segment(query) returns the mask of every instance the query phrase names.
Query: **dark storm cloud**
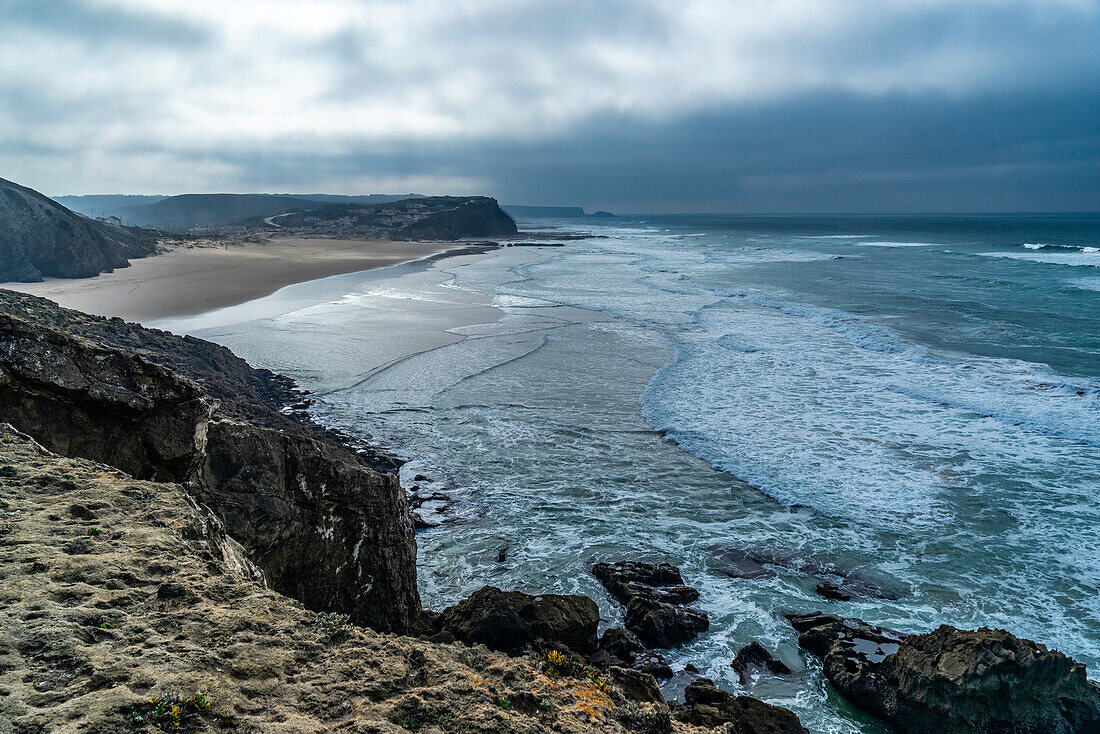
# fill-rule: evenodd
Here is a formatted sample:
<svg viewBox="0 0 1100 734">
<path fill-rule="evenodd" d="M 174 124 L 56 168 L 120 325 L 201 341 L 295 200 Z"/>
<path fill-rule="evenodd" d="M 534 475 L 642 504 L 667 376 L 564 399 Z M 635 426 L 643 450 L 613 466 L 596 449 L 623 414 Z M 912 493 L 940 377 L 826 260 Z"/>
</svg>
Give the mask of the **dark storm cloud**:
<svg viewBox="0 0 1100 734">
<path fill-rule="evenodd" d="M 510 203 L 569 204 L 631 212 L 695 211 L 699 212 L 1064 211 L 1096 210 L 1100 188 L 1100 96 L 1034 94 L 1023 97 L 991 96 L 962 101 L 895 96 L 871 99 L 853 95 L 823 95 L 752 109 L 715 111 L 667 125 L 621 116 L 595 120 L 566 138 L 535 142 L 417 143 L 380 150 L 369 146 L 328 157 L 302 151 L 287 156 L 282 146 L 228 155 L 220 160 L 243 174 L 246 189 L 270 189 L 270 182 L 298 182 L 305 189 L 321 187 L 330 180 L 352 180 L 365 169 L 383 176 L 472 176 L 492 183 L 489 192 Z"/>
<path fill-rule="evenodd" d="M 424 0 L 313 0 L 291 4 L 272 0 L 63 0 L 48 3 L 11 0 L 0 4 L 7 35 L 0 48 L 0 165 L 5 175 L 56 193 L 107 191 L 482 191 L 514 203 L 577 204 L 628 211 L 743 211 L 1096 210 L 1100 205 L 1100 5 L 1092 0 L 898 0 L 887 3 L 794 0 L 765 4 L 699 0 L 590 3 L 531 0 L 445 4 Z"/>
</svg>

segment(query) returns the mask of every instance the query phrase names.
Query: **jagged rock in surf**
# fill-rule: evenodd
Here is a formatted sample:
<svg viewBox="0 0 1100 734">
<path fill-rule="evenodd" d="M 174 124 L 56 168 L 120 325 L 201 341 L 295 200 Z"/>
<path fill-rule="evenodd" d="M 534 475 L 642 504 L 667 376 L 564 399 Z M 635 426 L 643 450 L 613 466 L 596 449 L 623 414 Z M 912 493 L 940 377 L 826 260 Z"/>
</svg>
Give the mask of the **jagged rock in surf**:
<svg viewBox="0 0 1100 734">
<path fill-rule="evenodd" d="M 926 635 L 907 635 L 834 615 L 812 614 L 790 616 L 791 623 L 802 633 L 798 643 L 822 659 L 825 675 L 836 688 L 857 706 L 889 722 L 907 734 L 1017 733 L 1090 734 L 1100 731 L 1100 687 L 1086 678 L 1085 666 L 1042 645 L 1016 637 L 1005 631 L 985 628 L 968 631 L 945 625 Z"/>
</svg>

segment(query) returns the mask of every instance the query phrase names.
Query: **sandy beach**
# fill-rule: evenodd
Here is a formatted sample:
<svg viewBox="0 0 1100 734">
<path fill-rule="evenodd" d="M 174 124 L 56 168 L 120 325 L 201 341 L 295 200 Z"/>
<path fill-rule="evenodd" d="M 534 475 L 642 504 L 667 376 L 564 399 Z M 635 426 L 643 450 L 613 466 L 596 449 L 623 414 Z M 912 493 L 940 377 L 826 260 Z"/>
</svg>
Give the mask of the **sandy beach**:
<svg viewBox="0 0 1100 734">
<path fill-rule="evenodd" d="M 227 241 L 219 246 L 178 247 L 157 256 L 130 261 L 132 266 L 87 279 L 51 279 L 38 283 L 3 283 L 2 287 L 48 298 L 66 307 L 99 315 L 141 321 L 196 314 L 260 298 L 290 284 L 397 264 L 460 247 L 456 242 L 421 243 L 276 235 L 264 242 Z"/>
</svg>

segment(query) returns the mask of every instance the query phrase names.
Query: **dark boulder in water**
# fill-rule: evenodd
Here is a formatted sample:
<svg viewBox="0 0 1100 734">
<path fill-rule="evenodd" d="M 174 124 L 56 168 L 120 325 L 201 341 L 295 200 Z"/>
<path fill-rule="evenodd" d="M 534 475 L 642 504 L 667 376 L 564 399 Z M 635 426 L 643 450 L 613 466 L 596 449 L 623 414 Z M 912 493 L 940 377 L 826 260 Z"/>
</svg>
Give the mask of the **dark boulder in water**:
<svg viewBox="0 0 1100 734">
<path fill-rule="evenodd" d="M 830 582 L 822 582 L 817 585 L 815 590 L 817 594 L 823 598 L 840 601 L 847 601 L 851 600 L 852 596 L 840 587 Z"/>
<path fill-rule="evenodd" d="M 790 710 L 772 705 L 748 696 L 736 696 L 716 688 L 712 680 L 701 678 L 689 684 L 685 690 L 685 704 L 673 704 L 674 715 L 678 720 L 691 725 L 714 728 L 730 725 L 726 730 L 743 734 L 809 734 L 796 715 Z"/>
<path fill-rule="evenodd" d="M 593 565 L 592 572 L 611 594 L 624 604 L 629 604 L 633 599 L 640 598 L 673 604 L 688 604 L 699 598 L 699 591 L 686 585 L 678 568 L 665 562 L 651 563 L 639 561 L 620 561 L 612 563 L 601 562 Z"/>
<path fill-rule="evenodd" d="M 627 606 L 625 621 L 626 628 L 633 633 L 646 645 L 652 647 L 669 648 L 691 640 L 709 627 L 709 619 L 705 613 L 683 606 L 699 598 L 699 591 L 686 585 L 678 568 L 666 562 L 620 561 L 612 563 L 603 562 L 594 564 L 592 572 L 612 595 Z"/>
<path fill-rule="evenodd" d="M 648 646 L 660 648 L 670 648 L 692 640 L 709 627 L 709 618 L 705 613 L 685 607 L 662 602 L 656 602 L 645 599 L 635 599 L 627 607 L 624 625 Z"/>
<path fill-rule="evenodd" d="M 902 582 L 876 569 L 853 566 L 839 559 L 819 558 L 779 549 L 749 546 L 743 547 L 724 547 L 716 547 L 712 568 L 717 573 L 734 578 L 757 579 L 775 575 L 777 569 L 784 569 L 815 578 L 822 582 L 817 592 L 827 598 L 840 598 L 827 595 L 833 591 L 849 598 L 857 596 L 893 600 L 905 598 L 911 590 Z M 842 580 L 838 585 L 830 580 L 838 577 Z"/>
<path fill-rule="evenodd" d="M 458 604 L 445 610 L 439 620 L 440 629 L 453 635 L 456 639 L 473 644 L 483 644 L 491 649 L 512 653 L 520 652 L 529 646 L 539 644 L 562 645 L 580 653 L 589 653 L 595 651 L 599 614 L 597 605 L 586 596 L 545 594 L 534 596 L 515 591 L 505 592 L 495 587 L 485 586 Z"/>
<path fill-rule="evenodd" d="M 757 642 L 753 642 L 741 648 L 731 663 L 731 667 L 738 673 L 740 681 L 744 686 L 752 670 L 765 670 L 775 675 L 788 675 L 792 673 L 791 669 L 781 661 L 776 658 L 761 645 Z"/>
<path fill-rule="evenodd" d="M 1086 679 L 1085 666 L 1058 652 L 1000 630 L 984 628 L 968 631 L 945 625 L 926 635 L 906 635 L 870 625 L 859 620 L 819 614 L 791 616 L 791 623 L 802 633 L 798 643 L 822 659 L 825 675 L 852 703 L 897 726 L 904 734 L 976 734 L 1048 732 L 1052 734 L 1094 734 L 1100 731 L 1100 687 Z"/>
</svg>

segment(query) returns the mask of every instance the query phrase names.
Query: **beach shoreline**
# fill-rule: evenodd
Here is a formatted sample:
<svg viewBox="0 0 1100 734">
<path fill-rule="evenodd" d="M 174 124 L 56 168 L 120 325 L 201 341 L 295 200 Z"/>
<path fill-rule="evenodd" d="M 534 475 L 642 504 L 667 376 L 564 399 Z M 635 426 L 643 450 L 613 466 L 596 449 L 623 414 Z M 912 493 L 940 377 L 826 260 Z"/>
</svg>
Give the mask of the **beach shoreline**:
<svg viewBox="0 0 1100 734">
<path fill-rule="evenodd" d="M 292 284 L 395 265 L 471 246 L 468 242 L 410 242 L 275 235 L 263 241 L 226 240 L 213 246 L 178 246 L 157 255 L 131 261 L 130 266 L 85 279 L 50 279 L 36 283 L 3 283 L 0 287 L 51 299 L 65 307 L 98 315 L 140 322 L 199 314 L 261 298 Z"/>
</svg>

